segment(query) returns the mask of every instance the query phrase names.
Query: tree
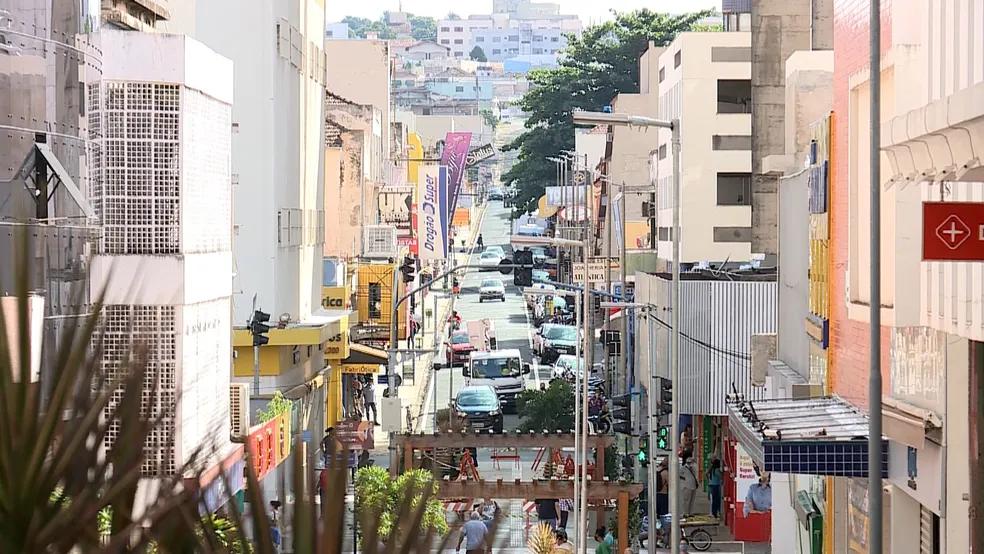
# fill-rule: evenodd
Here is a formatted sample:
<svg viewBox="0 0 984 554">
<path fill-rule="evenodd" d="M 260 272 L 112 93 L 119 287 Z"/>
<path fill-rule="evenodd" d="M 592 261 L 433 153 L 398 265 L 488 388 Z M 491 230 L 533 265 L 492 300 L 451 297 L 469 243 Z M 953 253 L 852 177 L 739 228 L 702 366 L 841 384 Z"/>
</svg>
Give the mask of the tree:
<svg viewBox="0 0 984 554">
<path fill-rule="evenodd" d="M 544 390 L 527 389 L 521 392 L 517 400 L 518 411 L 523 420 L 520 426 L 520 432 L 526 432 L 533 431 L 540 432 L 545 430 L 551 432 L 556 430 L 569 431 L 574 430 L 574 393 L 572 385 L 564 380 L 560 379 L 554 381 Z"/>
<path fill-rule="evenodd" d="M 408 14 L 409 19 L 411 26 L 411 35 L 414 39 L 424 41 L 437 41 L 437 27 L 436 20 L 431 17 Z"/>
<path fill-rule="evenodd" d="M 639 90 L 638 58 L 652 40 L 658 47 L 669 44 L 678 33 L 690 30 L 711 12 L 705 11 L 679 15 L 669 15 L 644 9 L 616 15 L 615 19 L 587 28 L 580 37 L 570 36 L 558 68 L 533 71 L 528 75 L 531 87 L 518 104 L 529 116 L 525 124 L 526 130 L 503 149 L 518 151 L 518 160 L 502 177 L 504 185 L 517 185 L 516 205 L 518 209 L 529 210 L 543 193 L 544 187 L 552 184 L 556 176 L 554 164 L 545 159 L 574 148 L 574 128 L 571 115 L 575 109 L 602 110 L 618 93 L 633 93 Z"/>
<path fill-rule="evenodd" d="M 470 52 L 469 55 L 470 59 L 475 61 L 482 62 L 487 62 L 488 59 L 483 50 L 480 46 L 476 45 Z"/>
<path fill-rule="evenodd" d="M 370 513 L 379 523 L 377 531 L 381 540 L 390 541 L 394 532 L 409 536 L 433 533 L 439 536 L 448 535 L 448 526 L 444 516 L 444 508 L 437 496 L 438 486 L 429 471 L 418 469 L 406 471 L 394 480 L 384 468 L 370 466 L 358 470 L 355 481 L 356 498 L 360 519 L 365 519 L 366 513 Z M 406 525 L 395 525 L 399 520 L 412 521 L 419 510 L 421 513 L 419 529 L 411 529 Z"/>
<path fill-rule="evenodd" d="M 375 21 L 366 18 L 350 16 L 346 16 L 341 22 L 348 24 L 350 29 L 351 35 L 356 38 L 366 38 L 367 33 L 373 32 L 376 33 L 379 39 L 395 39 L 396 36 L 382 18 Z"/>
</svg>

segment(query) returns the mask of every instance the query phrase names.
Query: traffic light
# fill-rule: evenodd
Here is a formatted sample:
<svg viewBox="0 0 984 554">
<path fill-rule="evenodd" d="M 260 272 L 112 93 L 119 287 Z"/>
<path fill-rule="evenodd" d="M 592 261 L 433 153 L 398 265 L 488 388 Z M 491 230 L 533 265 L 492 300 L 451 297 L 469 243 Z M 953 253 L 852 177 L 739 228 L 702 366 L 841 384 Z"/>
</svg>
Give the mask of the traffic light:
<svg viewBox="0 0 984 554">
<path fill-rule="evenodd" d="M 416 269 L 416 262 L 414 258 L 410 256 L 406 256 L 402 264 L 399 269 L 402 274 L 404 283 L 409 283 L 414 280 Z"/>
<path fill-rule="evenodd" d="M 672 413 L 672 380 L 659 377 L 657 379 L 656 414 L 658 418 Z"/>
<path fill-rule="evenodd" d="M 642 468 L 643 467 L 647 467 L 649 463 L 649 441 L 647 437 L 641 437 L 639 444 L 639 451 L 637 454 L 637 458 Z"/>
<path fill-rule="evenodd" d="M 513 274 L 514 278 L 514 285 L 524 287 L 528 287 L 533 285 L 532 273 L 534 262 L 533 252 L 528 250 L 519 250 L 514 253 L 514 264 L 521 267 L 516 267 Z"/>
<path fill-rule="evenodd" d="M 669 426 L 659 426 L 657 430 L 656 447 L 659 450 L 669 450 Z"/>
<path fill-rule="evenodd" d="M 618 433 L 632 435 L 631 412 L 630 404 L 631 400 L 631 394 L 625 394 L 612 397 L 613 407 L 612 415 L 613 421 L 613 429 Z"/>
<path fill-rule="evenodd" d="M 270 314 L 263 312 L 260 310 L 255 310 L 249 323 L 249 327 L 253 338 L 253 347 L 260 346 L 268 343 L 269 339 L 266 335 L 270 330 L 270 326 L 266 324 L 270 319 Z"/>
</svg>

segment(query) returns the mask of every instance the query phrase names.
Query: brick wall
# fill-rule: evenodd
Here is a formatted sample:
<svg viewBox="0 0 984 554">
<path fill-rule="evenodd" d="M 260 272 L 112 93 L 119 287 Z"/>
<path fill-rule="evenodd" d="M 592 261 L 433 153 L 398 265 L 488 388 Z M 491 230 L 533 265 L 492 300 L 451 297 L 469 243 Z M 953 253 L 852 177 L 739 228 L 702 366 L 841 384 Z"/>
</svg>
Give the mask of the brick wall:
<svg viewBox="0 0 984 554">
<path fill-rule="evenodd" d="M 858 406 L 867 408 L 868 373 L 870 344 L 868 324 L 848 320 L 846 294 L 849 244 L 848 151 L 849 77 L 868 65 L 869 16 L 870 0 L 834 0 L 834 47 L 833 106 L 834 112 L 830 218 L 831 224 L 830 334 L 829 369 L 832 391 Z M 892 0 L 881 0 L 881 23 L 882 55 L 886 55 L 891 43 L 890 13 Z M 889 329 L 883 326 L 881 355 L 884 393 L 889 390 Z"/>
</svg>

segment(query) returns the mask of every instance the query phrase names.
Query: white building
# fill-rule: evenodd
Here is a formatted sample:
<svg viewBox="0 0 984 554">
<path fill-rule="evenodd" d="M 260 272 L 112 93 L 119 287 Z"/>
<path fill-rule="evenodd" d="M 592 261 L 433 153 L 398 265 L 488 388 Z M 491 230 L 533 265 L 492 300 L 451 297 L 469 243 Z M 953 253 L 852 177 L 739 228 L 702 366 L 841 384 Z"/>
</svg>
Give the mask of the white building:
<svg viewBox="0 0 984 554">
<path fill-rule="evenodd" d="M 658 68 L 659 112 L 661 119 L 681 119 L 681 228 L 681 263 L 747 261 L 751 258 L 751 153 L 750 34 L 746 32 L 714 32 L 710 33 L 682 33 L 659 55 Z M 672 160 L 669 130 L 661 130 L 656 155 L 658 251 L 660 259 L 672 260 Z"/>
<path fill-rule="evenodd" d="M 476 45 L 482 49 L 489 61 L 501 61 L 519 56 L 554 56 L 567 45 L 565 33 L 579 34 L 583 28 L 578 16 L 554 14 L 550 15 L 494 13 L 487 15 L 473 15 L 465 19 L 447 19 L 438 21 L 438 43 L 451 49 L 451 57 L 465 60 Z"/>
<path fill-rule="evenodd" d="M 159 397 L 144 406 L 150 416 L 177 406 L 174 417 L 153 433 L 145 448 L 144 476 L 176 474 L 200 448 L 220 456 L 229 451 L 229 386 L 232 363 L 231 325 L 232 261 L 231 123 L 233 95 L 233 63 L 194 40 L 182 36 L 103 30 L 97 37 L 102 51 L 103 79 L 88 84 L 87 105 L 90 135 L 95 146 L 90 195 L 103 227 L 102 243 L 92 265 L 92 295 L 105 294 L 103 367 L 112 376 L 125 369 L 131 347 L 140 343 L 147 346 L 148 370 L 159 377 Z M 116 440 L 120 428 L 112 427 L 106 439 L 108 447 Z"/>
</svg>

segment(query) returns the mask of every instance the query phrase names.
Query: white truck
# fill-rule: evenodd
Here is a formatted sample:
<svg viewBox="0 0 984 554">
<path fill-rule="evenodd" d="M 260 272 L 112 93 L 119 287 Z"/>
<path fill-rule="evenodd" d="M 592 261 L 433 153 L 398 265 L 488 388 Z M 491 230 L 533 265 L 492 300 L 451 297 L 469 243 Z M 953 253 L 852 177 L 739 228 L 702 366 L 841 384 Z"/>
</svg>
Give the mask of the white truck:
<svg viewBox="0 0 984 554">
<path fill-rule="evenodd" d="M 516 349 L 472 352 L 468 365 L 462 371 L 468 385 L 490 385 L 495 389 L 504 408 L 516 411 L 516 400 L 519 393 L 525 389 L 525 375 L 530 374 L 530 365 L 522 362 L 520 351 Z"/>
</svg>

